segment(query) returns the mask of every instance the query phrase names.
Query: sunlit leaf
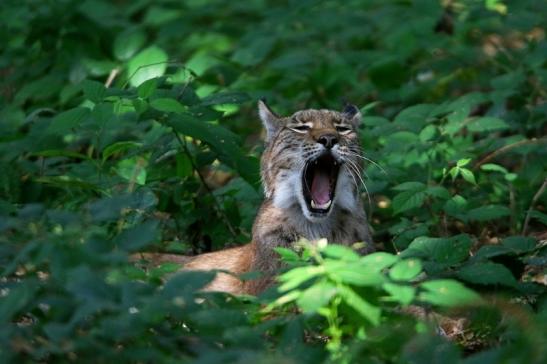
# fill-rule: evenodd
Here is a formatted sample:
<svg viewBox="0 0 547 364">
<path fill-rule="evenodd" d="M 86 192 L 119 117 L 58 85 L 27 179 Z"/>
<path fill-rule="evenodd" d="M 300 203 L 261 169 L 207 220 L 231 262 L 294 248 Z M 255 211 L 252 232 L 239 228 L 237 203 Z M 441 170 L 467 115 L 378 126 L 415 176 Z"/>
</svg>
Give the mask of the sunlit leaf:
<svg viewBox="0 0 547 364">
<path fill-rule="evenodd" d="M 420 286 L 424 291 L 419 294 L 419 300 L 440 306 L 458 306 L 471 304 L 475 304 L 481 302 L 481 299 L 479 295 L 473 291 L 467 288 L 462 284 L 454 280 L 433 280 L 422 283 Z"/>
<path fill-rule="evenodd" d="M 164 74 L 167 66 L 168 55 L 162 49 L 156 46 L 152 46 L 143 50 L 133 57 L 128 63 L 127 74 L 128 72 L 129 82 L 132 86 L 137 87 L 147 80 L 161 76 Z"/>
</svg>

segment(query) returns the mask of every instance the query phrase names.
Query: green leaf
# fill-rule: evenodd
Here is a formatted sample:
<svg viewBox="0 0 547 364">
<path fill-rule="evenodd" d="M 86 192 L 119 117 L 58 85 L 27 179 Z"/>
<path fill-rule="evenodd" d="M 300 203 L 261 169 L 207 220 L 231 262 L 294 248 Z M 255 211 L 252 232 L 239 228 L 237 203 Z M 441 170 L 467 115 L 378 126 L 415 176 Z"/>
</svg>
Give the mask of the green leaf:
<svg viewBox="0 0 547 364">
<path fill-rule="evenodd" d="M 474 185 L 476 185 L 476 182 L 475 177 L 472 171 L 468 169 L 464 168 L 460 168 L 460 172 L 463 178 L 468 182 Z"/>
<path fill-rule="evenodd" d="M 409 75 L 408 70 L 396 57 L 389 57 L 384 59 L 377 61 L 368 67 L 368 74 L 372 82 L 380 89 L 393 89 L 399 87 L 402 83 L 406 81 Z"/>
<path fill-rule="evenodd" d="M 220 93 L 213 94 L 207 97 L 202 100 L 201 105 L 206 106 L 216 105 L 221 104 L 240 104 L 245 102 L 249 100 L 249 96 L 245 93 L 241 92 L 224 92 Z"/>
<path fill-rule="evenodd" d="M 498 118 L 492 117 L 482 117 L 476 119 L 469 123 L 467 127 L 469 131 L 474 132 L 479 132 L 490 131 L 501 130 L 509 128 L 509 125 L 505 121 Z"/>
<path fill-rule="evenodd" d="M 48 128 L 48 132 L 56 134 L 64 134 L 75 128 L 79 126 L 82 121 L 88 116 L 89 116 L 91 112 L 88 108 L 81 107 L 77 107 L 61 113 L 54 117 L 51 123 Z"/>
<path fill-rule="evenodd" d="M 320 275 L 324 274 L 325 270 L 323 266 L 306 266 L 302 267 L 294 268 L 283 274 L 279 277 L 279 281 L 284 283 L 279 287 L 279 291 L 284 292 L 291 290 L 297 287 L 301 284 L 307 281 Z"/>
<path fill-rule="evenodd" d="M 169 120 L 169 124 L 177 131 L 183 134 L 202 141 L 211 146 L 214 151 L 218 154 L 220 160 L 232 167 L 236 169 L 243 178 L 252 185 L 256 185 L 260 179 L 258 172 L 258 162 L 255 158 L 245 156 L 242 152 L 240 145 L 241 143 L 237 135 L 226 129 L 221 126 L 210 123 L 197 121 L 190 115 L 185 113 L 180 115 L 174 115 Z"/>
<path fill-rule="evenodd" d="M 33 280 L 25 279 L 25 280 L 6 291 L 6 295 L 3 295 L 2 300 L 0 300 L 0 322 L 7 325 L 14 320 L 14 316 L 27 305 L 35 301 L 35 296 L 39 288 Z"/>
<path fill-rule="evenodd" d="M 401 253 L 401 257 L 414 257 L 421 258 L 425 260 L 430 260 L 447 265 L 453 265 L 466 259 L 469 255 L 469 250 L 472 244 L 470 237 L 466 234 L 462 234 L 447 238 L 418 237 L 412 241 L 406 250 Z"/>
<path fill-rule="evenodd" d="M 461 159 L 457 161 L 456 165 L 458 166 L 456 167 L 463 167 L 467 165 L 471 160 L 471 158 L 464 158 L 466 159 Z"/>
<path fill-rule="evenodd" d="M 176 172 L 178 177 L 183 178 L 191 176 L 193 173 L 193 167 L 190 159 L 188 155 L 184 153 L 178 153 L 176 156 Z"/>
<path fill-rule="evenodd" d="M 385 280 L 384 276 L 375 269 L 367 269 L 367 265 L 357 264 L 350 264 L 338 261 L 325 261 L 324 266 L 326 272 L 332 280 L 350 285 L 361 286 L 380 286 Z"/>
<path fill-rule="evenodd" d="M 409 181 L 410 182 L 405 182 L 394 187 L 391 189 L 398 191 L 422 191 L 426 189 L 426 185 L 425 184 L 421 182 Z"/>
<path fill-rule="evenodd" d="M 530 213 L 530 216 L 535 219 L 536 219 L 540 222 L 545 225 L 547 225 L 547 214 L 541 212 L 536 210 L 532 210 Z"/>
<path fill-rule="evenodd" d="M 381 312 L 380 308 L 371 304 L 365 300 L 356 293 L 350 287 L 344 286 L 339 286 L 338 289 L 339 293 L 342 298 L 344 303 L 351 307 L 356 311 L 363 317 L 369 321 L 374 325 L 378 325 L 380 322 Z"/>
<path fill-rule="evenodd" d="M 517 254 L 528 252 L 535 250 L 538 245 L 537 240 L 531 237 L 519 236 L 513 236 L 502 239 L 501 245 L 509 249 L 513 252 Z"/>
<path fill-rule="evenodd" d="M 137 148 L 142 146 L 142 143 L 140 143 L 132 141 L 120 141 L 122 142 L 117 142 L 110 145 L 105 148 L 102 153 L 102 158 L 103 162 L 105 161 L 111 156 L 117 153 L 123 152 L 130 149 Z"/>
<path fill-rule="evenodd" d="M 391 301 L 395 301 L 405 306 L 410 304 L 413 300 L 416 294 L 416 288 L 410 286 L 406 286 L 388 282 L 384 283 L 382 287 L 390 296 L 385 298 L 385 300 Z"/>
<path fill-rule="evenodd" d="M 417 104 L 409 107 L 400 112 L 394 119 L 394 123 L 402 125 L 408 130 L 418 133 L 421 132 L 426 123 L 429 113 L 434 109 L 435 105 L 429 104 Z"/>
<path fill-rule="evenodd" d="M 114 54 L 116 58 L 122 61 L 128 60 L 130 58 L 143 46 L 146 41 L 146 35 L 143 31 L 134 29 L 127 29 L 117 35 L 114 40 L 113 49 Z"/>
<path fill-rule="evenodd" d="M 125 159 L 118 162 L 116 170 L 119 175 L 131 183 L 136 183 L 140 185 L 145 185 L 147 176 L 146 166 L 147 162 L 143 158 L 139 157 L 132 157 L 134 158 Z"/>
<path fill-rule="evenodd" d="M 151 96 L 157 88 L 157 82 L 158 84 L 157 78 L 152 78 L 147 80 L 138 86 L 137 92 L 139 97 L 142 98 L 147 98 Z"/>
<path fill-rule="evenodd" d="M 340 245 L 332 244 L 328 244 L 322 251 L 322 253 L 331 258 L 350 261 L 356 261 L 359 259 L 359 255 L 349 247 Z"/>
<path fill-rule="evenodd" d="M 95 103 L 99 103 L 104 99 L 106 92 L 105 86 L 101 83 L 96 81 L 90 80 L 84 80 L 82 83 L 82 89 L 83 87 L 85 97 Z"/>
<path fill-rule="evenodd" d="M 495 164 L 482 164 L 480 168 L 485 171 L 495 171 L 500 172 L 504 174 L 508 174 L 508 170 L 502 166 Z"/>
<path fill-rule="evenodd" d="M 166 112 L 172 112 L 177 114 L 181 114 L 185 112 L 187 108 L 176 100 L 171 98 L 159 98 L 150 101 L 150 106 L 159 111 Z"/>
<path fill-rule="evenodd" d="M 152 46 L 143 50 L 131 59 L 128 63 L 128 76 L 130 85 L 137 87 L 147 80 L 161 76 L 164 74 L 167 67 L 168 56 L 162 49 L 156 46 Z"/>
<path fill-rule="evenodd" d="M 34 153 L 29 154 L 33 156 L 52 157 L 63 157 L 81 159 L 90 159 L 89 157 L 83 154 L 76 152 L 75 152 L 68 150 L 64 150 L 60 149 L 62 150 L 47 150 L 41 151 Z"/>
<path fill-rule="evenodd" d="M 512 274 L 504 265 L 490 262 L 477 262 L 463 267 L 457 272 L 457 277 L 463 280 L 471 283 L 487 285 L 492 284 L 499 284 L 514 287 L 517 283 Z"/>
<path fill-rule="evenodd" d="M 297 299 L 296 302 L 301 309 L 302 309 L 304 313 L 310 313 L 317 312 L 318 309 L 328 304 L 331 299 L 337 292 L 336 286 L 331 283 L 324 281 L 320 281 L 302 292 Z"/>
<path fill-rule="evenodd" d="M 422 270 L 422 266 L 419 260 L 415 259 L 405 259 L 397 263 L 390 269 L 389 274 L 391 279 L 398 281 L 409 281 L 415 278 L 419 274 L 420 274 Z"/>
<path fill-rule="evenodd" d="M 365 266 L 369 269 L 373 269 L 375 272 L 379 272 L 384 269 L 392 265 L 399 260 L 399 257 L 395 255 L 383 252 L 378 252 L 369 254 L 360 258 L 359 263 Z"/>
<path fill-rule="evenodd" d="M 462 284 L 456 281 L 447 279 L 445 280 L 435 280 L 422 283 L 419 287 L 425 291 L 420 293 L 419 298 L 422 301 L 436 305 L 450 307 L 479 303 L 481 299 L 479 295 L 473 291 L 467 288 Z"/>
<path fill-rule="evenodd" d="M 422 206 L 424 202 L 427 195 L 424 191 L 405 191 L 398 194 L 393 198 L 392 205 L 395 214 L 401 213 L 405 211 L 420 207 Z"/>
<path fill-rule="evenodd" d="M 497 219 L 502 217 L 509 216 L 511 213 L 510 209 L 504 206 L 496 205 L 488 205 L 484 206 L 470 210 L 467 215 L 470 220 L 481 221 L 488 221 Z"/>
<path fill-rule="evenodd" d="M 122 232 L 116 239 L 117 245 L 124 250 L 129 251 L 137 251 L 157 241 L 159 236 L 158 221 L 151 220 L 136 225 Z"/>
<path fill-rule="evenodd" d="M 300 259 L 299 255 L 293 250 L 288 248 L 277 247 L 273 250 L 278 254 L 279 254 L 282 260 L 288 262 L 290 262 L 299 261 Z"/>
</svg>

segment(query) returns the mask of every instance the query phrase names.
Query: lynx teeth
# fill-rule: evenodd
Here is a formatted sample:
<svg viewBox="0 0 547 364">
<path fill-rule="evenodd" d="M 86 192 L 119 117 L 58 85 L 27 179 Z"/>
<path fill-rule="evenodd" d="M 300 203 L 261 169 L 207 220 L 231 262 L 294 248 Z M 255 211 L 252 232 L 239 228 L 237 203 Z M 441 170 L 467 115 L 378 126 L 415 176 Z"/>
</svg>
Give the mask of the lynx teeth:
<svg viewBox="0 0 547 364">
<path fill-rule="evenodd" d="M 312 198 L 311 203 L 311 207 L 315 209 L 328 209 L 330 206 L 332 202 L 332 200 L 330 200 L 322 205 L 316 204 L 316 203 Z"/>
</svg>

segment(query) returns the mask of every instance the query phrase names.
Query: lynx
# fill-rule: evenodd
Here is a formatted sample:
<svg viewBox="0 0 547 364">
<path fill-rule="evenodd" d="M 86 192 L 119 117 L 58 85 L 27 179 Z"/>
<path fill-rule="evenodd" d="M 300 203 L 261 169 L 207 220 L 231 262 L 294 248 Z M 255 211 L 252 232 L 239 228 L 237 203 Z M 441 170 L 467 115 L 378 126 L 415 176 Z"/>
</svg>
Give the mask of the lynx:
<svg viewBox="0 0 547 364">
<path fill-rule="evenodd" d="M 200 255 L 190 258 L 172 255 L 147 255 L 156 263 L 166 261 L 185 263 L 183 269 L 196 270 L 225 270 L 234 274 L 218 273 L 214 281 L 208 286 L 208 290 L 228 292 L 234 294 L 258 294 L 270 285 L 280 265 L 274 247 L 291 248 L 295 242 L 303 238 L 313 242 L 325 237 L 330 242 L 348 245 L 358 242 L 366 243 L 359 253 L 366 254 L 374 251 L 365 213 L 359 193 L 359 184 L 364 160 L 359 142 L 358 129 L 361 118 L 359 110 L 354 105 L 348 105 L 341 111 L 306 109 L 287 117 L 277 116 L 262 100 L 258 104 L 259 115 L 266 130 L 266 147 L 261 160 L 261 174 L 265 197 L 254 223 L 251 242 L 243 246 Z M 245 282 L 239 280 L 236 275 L 252 271 L 262 272 L 262 278 Z"/>
</svg>

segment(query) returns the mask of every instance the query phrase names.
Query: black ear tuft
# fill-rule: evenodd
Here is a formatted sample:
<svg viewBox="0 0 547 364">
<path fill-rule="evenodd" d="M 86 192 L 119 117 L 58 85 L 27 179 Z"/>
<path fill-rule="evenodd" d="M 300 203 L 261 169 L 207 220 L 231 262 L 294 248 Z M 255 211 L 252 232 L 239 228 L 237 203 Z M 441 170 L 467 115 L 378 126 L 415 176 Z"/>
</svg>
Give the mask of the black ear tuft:
<svg viewBox="0 0 547 364">
<path fill-rule="evenodd" d="M 346 104 L 342 112 L 344 115 L 350 119 L 352 119 L 358 112 L 359 114 L 359 109 L 354 105 L 347 103 Z"/>
<path fill-rule="evenodd" d="M 347 103 L 342 111 L 342 115 L 351 123 L 356 127 L 360 126 L 361 118 L 361 114 L 360 110 L 356 106 L 352 104 Z"/>
</svg>

